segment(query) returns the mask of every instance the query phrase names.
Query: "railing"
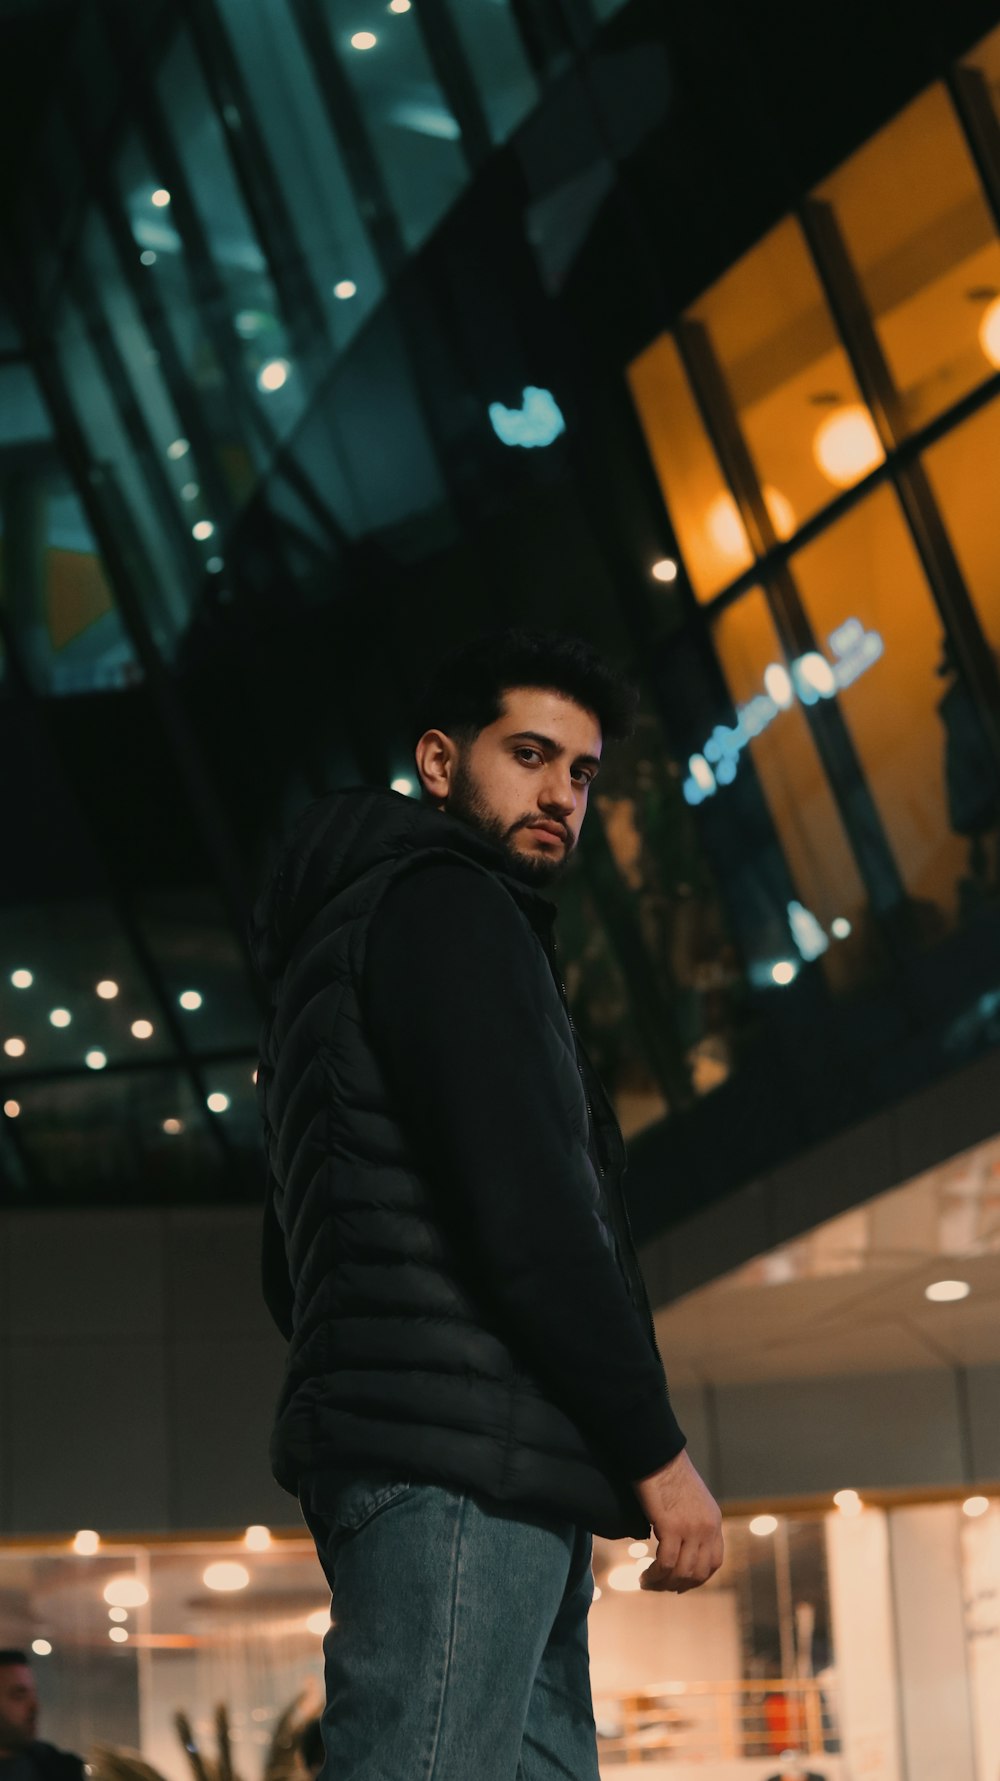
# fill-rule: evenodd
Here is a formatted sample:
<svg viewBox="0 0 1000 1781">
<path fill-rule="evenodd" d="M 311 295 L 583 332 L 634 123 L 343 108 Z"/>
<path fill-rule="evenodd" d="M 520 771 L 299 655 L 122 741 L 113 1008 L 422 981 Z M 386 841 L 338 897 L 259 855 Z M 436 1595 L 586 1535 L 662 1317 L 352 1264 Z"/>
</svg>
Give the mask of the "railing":
<svg viewBox="0 0 1000 1781">
<path fill-rule="evenodd" d="M 791 1748 L 807 1757 L 838 1749 L 834 1695 L 826 1679 L 773 1679 L 765 1681 L 671 1682 L 595 1702 L 602 1763 L 637 1763 L 656 1754 L 668 1754 L 700 1761 L 777 1756 Z"/>
</svg>

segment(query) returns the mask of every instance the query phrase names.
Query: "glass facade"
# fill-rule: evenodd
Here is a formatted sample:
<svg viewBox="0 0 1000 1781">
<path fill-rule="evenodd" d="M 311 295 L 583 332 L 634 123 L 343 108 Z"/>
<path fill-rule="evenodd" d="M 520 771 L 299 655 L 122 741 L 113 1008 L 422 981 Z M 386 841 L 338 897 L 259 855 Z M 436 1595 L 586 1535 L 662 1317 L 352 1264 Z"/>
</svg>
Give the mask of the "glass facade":
<svg viewBox="0 0 1000 1781">
<path fill-rule="evenodd" d="M 691 91 L 680 30 L 644 2 L 474 0 L 346 7 L 338 0 L 201 0 L 182 15 L 88 3 L 75 10 L 10 220 L 13 309 L 1 364 L 3 717 L 34 765 L 11 805 L 34 836 L 41 811 L 57 813 L 37 869 L 15 872 L 0 919 L 5 1161 L 15 1199 L 255 1197 L 260 1168 L 250 1100 L 260 1006 L 244 943 L 247 908 L 274 832 L 330 785 L 406 775 L 408 718 L 419 680 L 442 642 L 508 618 L 577 627 L 638 671 L 643 701 L 637 737 L 607 760 L 575 874 L 560 890 L 565 973 L 585 1041 L 609 1082 L 634 1151 L 646 1229 L 665 1214 L 663 1161 L 643 1162 L 642 1138 L 672 1129 L 733 1147 L 706 1170 L 718 1187 L 994 1041 L 981 1005 L 999 979 L 1000 630 L 987 465 L 999 440 L 997 196 L 984 136 L 996 114 L 996 35 L 956 55 L 788 210 L 786 185 L 759 207 L 753 240 L 684 229 L 680 191 L 656 185 Z M 687 273 L 657 261 L 666 214 L 686 243 Z"/>
</svg>

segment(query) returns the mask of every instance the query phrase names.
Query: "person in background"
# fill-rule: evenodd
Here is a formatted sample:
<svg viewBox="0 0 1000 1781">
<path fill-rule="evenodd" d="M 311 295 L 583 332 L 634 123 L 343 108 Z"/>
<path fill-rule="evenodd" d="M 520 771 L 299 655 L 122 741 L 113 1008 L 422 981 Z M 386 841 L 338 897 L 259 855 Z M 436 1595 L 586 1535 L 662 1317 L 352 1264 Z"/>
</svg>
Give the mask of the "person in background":
<svg viewBox="0 0 1000 1781">
<path fill-rule="evenodd" d="M 36 1736 L 39 1711 L 39 1702 L 34 1676 L 26 1653 L 18 1649 L 0 1649 L 0 1781 L 83 1781 L 84 1767 L 82 1758 L 38 1740 Z"/>
<path fill-rule="evenodd" d="M 327 1639 L 326 1781 L 516 1781 L 599 1781 L 587 1646 L 592 1533 L 657 1539 L 642 1588 L 680 1593 L 706 1583 L 723 1560 L 721 1513 L 690 1459 L 671 1406 L 623 1197 L 625 1148 L 614 1110 L 570 1019 L 546 896 L 574 855 L 605 744 L 629 733 L 636 695 L 585 641 L 519 630 L 476 641 L 440 666 L 413 727 L 422 802 L 379 787 L 334 791 L 303 814 L 257 907 L 252 944 L 274 1001 L 262 1038 L 257 1092 L 270 1168 L 263 1259 L 266 1299 L 290 1347 L 271 1455 L 278 1482 L 297 1494 L 337 1602 Z"/>
</svg>

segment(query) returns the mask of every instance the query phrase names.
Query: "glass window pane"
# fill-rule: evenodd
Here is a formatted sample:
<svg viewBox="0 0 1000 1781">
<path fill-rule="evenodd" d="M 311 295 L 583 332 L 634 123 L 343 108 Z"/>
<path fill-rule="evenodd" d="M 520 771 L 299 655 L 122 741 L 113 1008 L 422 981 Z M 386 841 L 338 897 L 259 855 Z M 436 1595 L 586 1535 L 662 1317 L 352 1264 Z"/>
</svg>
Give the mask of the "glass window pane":
<svg viewBox="0 0 1000 1781">
<path fill-rule="evenodd" d="M 47 1198 L 92 1204 L 101 1200 L 135 1200 L 138 1182 L 145 1203 L 198 1201 L 217 1192 L 221 1158 L 209 1123 L 214 1116 L 196 1097 L 189 1079 L 176 1069 L 98 1074 L 47 1082 L 17 1084 L 17 1132 L 30 1172 L 41 1178 Z"/>
<path fill-rule="evenodd" d="M 818 637 L 835 652 L 851 642 L 843 627 L 856 623 L 883 646 L 871 666 L 839 691 L 840 708 L 855 745 L 909 896 L 928 906 L 927 937 L 939 932 L 942 918 L 952 916 L 968 850 L 953 827 L 946 781 L 949 715 L 944 705 L 942 625 L 893 490 L 883 487 L 793 559 L 793 572 L 807 614 Z"/>
<path fill-rule="evenodd" d="M 741 517 L 702 423 L 673 338 L 665 333 L 629 366 L 628 379 L 655 470 L 694 591 L 703 600 L 713 597 L 754 561 Z"/>
<path fill-rule="evenodd" d="M 755 705 L 762 723 L 748 746 L 801 906 L 818 921 L 826 942 L 823 955 L 828 976 L 837 986 L 848 982 L 856 969 L 850 937 L 857 929 L 868 898 L 802 707 L 795 697 L 788 659 L 782 649 L 764 592 L 757 587 L 719 613 L 713 628 L 715 645 L 738 714 L 749 727 L 756 727 L 751 712 Z M 795 929 L 789 924 L 787 940 L 794 943 Z M 851 926 L 840 936 L 843 921 Z"/>
<path fill-rule="evenodd" d="M 83 507 L 67 476 L 55 474 L 48 479 L 46 513 L 45 605 L 49 652 L 46 680 L 38 689 L 62 695 L 107 691 L 132 685 L 144 676 L 117 609 Z"/>
<path fill-rule="evenodd" d="M 232 329 L 249 384 L 263 406 L 267 423 L 282 435 L 289 431 L 305 406 L 307 395 L 301 372 L 291 358 L 284 318 L 267 262 L 232 168 L 221 123 L 216 113 L 190 41 L 181 34 L 164 63 L 158 83 L 192 201 L 199 214 L 216 274 L 224 288 L 229 314 L 216 318 L 219 326 Z M 162 226 L 158 212 L 152 209 L 154 229 Z"/>
<path fill-rule="evenodd" d="M 308 59 L 285 0 L 261 0 L 249 10 L 243 0 L 219 0 L 233 49 L 254 102 L 257 123 L 269 148 L 298 237 L 298 243 L 328 310 L 332 338 L 339 349 L 347 344 L 382 295 L 383 284 L 378 264 L 360 218 L 357 200 L 347 177 L 340 149 L 329 124 Z"/>
<path fill-rule="evenodd" d="M 462 189 L 467 177 L 459 126 L 436 79 L 420 34 L 417 7 L 399 15 L 388 11 L 383 0 L 326 0 L 326 12 L 337 54 L 358 97 L 372 148 L 377 158 L 407 246 L 414 248 L 424 240 Z"/>
<path fill-rule="evenodd" d="M 934 85 L 827 181 L 819 194 L 832 203 L 900 399 L 904 426 L 910 431 L 935 417 L 990 375 L 1000 361 L 1000 246 L 968 149 L 943 87 Z"/>
<path fill-rule="evenodd" d="M 504 140 L 536 102 L 538 88 L 507 0 L 451 0 L 450 12 L 473 72 L 494 140 Z"/>
<path fill-rule="evenodd" d="M 995 401 L 956 428 L 926 453 L 923 462 L 941 507 L 945 523 L 967 587 L 993 654 L 1000 659 L 1000 578 L 997 567 L 997 525 L 995 479 L 991 468 L 1000 462 L 1000 401 Z"/>
<path fill-rule="evenodd" d="M 777 227 L 694 306 L 690 315 L 705 327 L 756 471 L 773 529 L 779 539 L 788 539 L 805 521 L 882 461 L 883 453 L 825 301 L 815 269 L 796 222 L 790 218 Z"/>
</svg>

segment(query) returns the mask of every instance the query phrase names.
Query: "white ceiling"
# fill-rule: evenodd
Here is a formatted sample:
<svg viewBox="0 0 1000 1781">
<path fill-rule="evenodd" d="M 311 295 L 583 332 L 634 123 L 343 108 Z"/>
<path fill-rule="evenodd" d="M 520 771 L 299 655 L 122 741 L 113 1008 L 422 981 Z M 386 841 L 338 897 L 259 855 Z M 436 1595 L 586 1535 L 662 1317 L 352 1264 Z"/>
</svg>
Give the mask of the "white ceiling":
<svg viewBox="0 0 1000 1781">
<path fill-rule="evenodd" d="M 660 1311 L 654 1319 L 671 1385 L 729 1384 L 838 1375 L 1000 1363 L 1000 1141 L 998 1137 L 750 1262 Z M 957 1303 L 929 1303 L 924 1287 L 943 1278 L 959 1278 L 971 1285 L 970 1297 Z"/>
</svg>

